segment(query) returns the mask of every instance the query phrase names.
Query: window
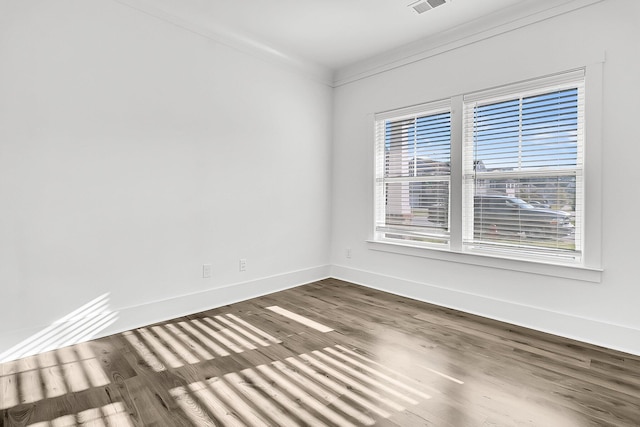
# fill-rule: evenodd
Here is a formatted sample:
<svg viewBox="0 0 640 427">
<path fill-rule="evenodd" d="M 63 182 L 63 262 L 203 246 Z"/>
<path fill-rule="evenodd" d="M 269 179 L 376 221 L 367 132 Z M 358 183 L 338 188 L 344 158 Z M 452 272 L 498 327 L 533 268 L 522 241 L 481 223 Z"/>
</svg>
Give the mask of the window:
<svg viewBox="0 0 640 427">
<path fill-rule="evenodd" d="M 464 96 L 463 234 L 465 247 L 490 251 L 501 251 L 533 257 L 538 255 L 579 259 L 582 248 L 581 235 L 583 207 L 584 73 L 579 71 L 510 87 Z"/>
<path fill-rule="evenodd" d="M 439 245 L 448 243 L 449 218 L 448 213 L 449 198 L 451 115 L 448 103 L 440 103 L 421 106 L 393 113 L 389 118 L 382 115 L 377 117 L 376 135 L 378 164 L 376 182 L 378 208 L 376 212 L 376 233 L 382 238 L 427 243 Z"/>
<path fill-rule="evenodd" d="M 585 71 L 580 70 L 453 98 L 449 101 L 376 115 L 376 215 L 375 240 L 502 257 L 553 262 L 580 263 L 582 259 L 585 209 L 584 196 Z M 452 149 L 461 153 L 452 163 Z M 459 179 L 452 179 L 451 171 L 459 171 Z M 451 122 L 460 124 L 461 129 L 451 129 Z M 449 206 L 460 208 L 458 213 L 450 212 Z"/>
</svg>

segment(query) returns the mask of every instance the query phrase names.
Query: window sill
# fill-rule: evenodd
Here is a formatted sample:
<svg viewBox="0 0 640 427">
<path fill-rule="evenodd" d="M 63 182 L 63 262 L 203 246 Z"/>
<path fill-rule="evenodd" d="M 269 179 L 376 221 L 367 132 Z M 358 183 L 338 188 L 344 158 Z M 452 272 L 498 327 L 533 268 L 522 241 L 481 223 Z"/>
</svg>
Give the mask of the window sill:
<svg viewBox="0 0 640 427">
<path fill-rule="evenodd" d="M 414 245 L 401 244 L 393 242 L 367 240 L 368 249 L 378 251 L 458 263 L 523 272 L 548 276 L 599 283 L 602 279 L 602 269 L 583 266 L 507 258 L 483 254 L 464 252 L 454 252 L 447 249 L 428 248 Z"/>
</svg>

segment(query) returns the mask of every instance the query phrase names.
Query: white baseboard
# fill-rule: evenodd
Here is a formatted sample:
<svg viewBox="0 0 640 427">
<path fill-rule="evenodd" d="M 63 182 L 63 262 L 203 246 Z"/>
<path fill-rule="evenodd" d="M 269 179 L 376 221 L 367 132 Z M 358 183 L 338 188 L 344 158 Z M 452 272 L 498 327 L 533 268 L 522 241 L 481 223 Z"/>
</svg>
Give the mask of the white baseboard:
<svg viewBox="0 0 640 427">
<path fill-rule="evenodd" d="M 242 301 L 324 279 L 329 277 L 330 265 L 325 265 L 229 285 L 164 300 L 146 303 L 141 305 L 121 308 L 101 306 L 99 312 L 89 310 L 50 325 L 42 325 L 4 332 L 0 338 L 0 363 L 59 348 L 69 345 L 118 333 L 148 325 Z M 84 328 L 86 332 L 77 338 L 72 331 Z"/>
<path fill-rule="evenodd" d="M 111 335 L 140 327 L 265 295 L 331 277 L 418 300 L 569 338 L 633 354 L 640 355 L 640 330 L 628 327 L 524 305 L 422 283 L 336 265 L 325 265 L 229 285 L 201 292 L 124 308 L 115 308 L 105 314 L 105 327 L 74 342 L 79 342 Z M 70 344 L 49 340 L 46 347 L 37 345 L 37 341 L 53 334 L 51 325 L 43 325 L 4 332 L 0 338 L 0 363 Z M 84 320 L 94 322 L 96 317 L 92 317 Z M 75 318 L 68 322 L 77 322 Z"/>
<path fill-rule="evenodd" d="M 117 325 L 121 325 L 116 333 L 167 320 L 258 297 L 324 279 L 329 277 L 330 265 L 316 267 L 228 285 L 218 288 L 165 300 L 145 304 L 120 310 Z"/>
<path fill-rule="evenodd" d="M 332 265 L 331 270 L 331 277 L 402 296 L 477 315 L 596 345 L 633 354 L 640 355 L 640 330 L 625 326 L 619 325 L 515 303 L 417 282 L 337 265 Z"/>
</svg>

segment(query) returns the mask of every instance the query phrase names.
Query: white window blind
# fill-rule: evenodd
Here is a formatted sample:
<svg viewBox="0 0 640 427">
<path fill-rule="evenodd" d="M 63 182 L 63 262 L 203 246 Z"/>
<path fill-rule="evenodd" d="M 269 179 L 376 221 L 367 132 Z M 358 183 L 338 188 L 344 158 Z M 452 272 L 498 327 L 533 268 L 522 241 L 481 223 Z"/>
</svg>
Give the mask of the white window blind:
<svg viewBox="0 0 640 427">
<path fill-rule="evenodd" d="M 581 255 L 584 206 L 583 193 L 584 96 L 584 71 L 580 70 L 533 81 L 472 94 L 464 96 L 463 189 L 463 244 L 467 249 L 493 252 L 497 254 L 536 257 L 556 257 L 579 260 Z"/>
<path fill-rule="evenodd" d="M 388 239 L 409 240 L 416 243 L 448 245 L 449 237 L 449 205 L 451 116 L 449 102 L 440 102 L 376 115 L 376 210 L 375 230 L 378 238 Z"/>
</svg>

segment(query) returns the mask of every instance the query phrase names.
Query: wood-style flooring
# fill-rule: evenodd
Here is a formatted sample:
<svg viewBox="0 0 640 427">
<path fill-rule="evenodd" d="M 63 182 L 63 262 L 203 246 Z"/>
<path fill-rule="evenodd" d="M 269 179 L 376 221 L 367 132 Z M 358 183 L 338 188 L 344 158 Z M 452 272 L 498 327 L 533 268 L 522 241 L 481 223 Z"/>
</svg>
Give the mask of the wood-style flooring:
<svg viewBox="0 0 640 427">
<path fill-rule="evenodd" d="M 332 279 L 319 282 L 0 365 L 0 427 L 125 426 L 410 426 L 640 426 L 640 357 L 589 345 L 440 307 Z"/>
</svg>

